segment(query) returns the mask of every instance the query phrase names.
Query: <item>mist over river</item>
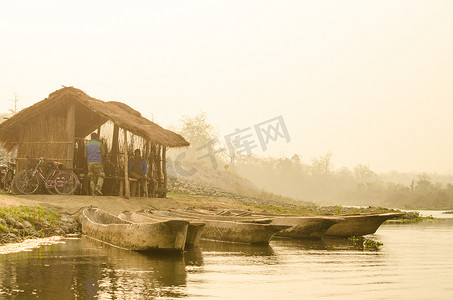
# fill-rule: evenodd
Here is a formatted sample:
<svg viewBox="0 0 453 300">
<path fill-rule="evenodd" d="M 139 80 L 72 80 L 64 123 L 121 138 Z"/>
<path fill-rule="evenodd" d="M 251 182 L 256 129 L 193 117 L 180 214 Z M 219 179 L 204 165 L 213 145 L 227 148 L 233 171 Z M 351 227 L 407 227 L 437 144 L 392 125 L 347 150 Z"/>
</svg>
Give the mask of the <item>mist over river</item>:
<svg viewBox="0 0 453 300">
<path fill-rule="evenodd" d="M 86 238 L 63 239 L 61 243 L 44 246 L 30 251 L 0 255 L 0 299 L 7 299 L 172 299 L 176 298 L 195 299 L 401 299 L 453 299 L 453 215 L 432 214 L 436 216 L 443 216 L 446 220 L 413 224 L 385 224 L 379 228 L 376 234 L 367 237 L 385 244 L 378 250 L 366 250 L 361 245 L 345 239 L 298 240 L 282 239 L 272 240 L 269 246 L 256 246 L 204 241 L 199 249 L 187 251 L 182 255 L 145 254 L 120 249 Z"/>
</svg>

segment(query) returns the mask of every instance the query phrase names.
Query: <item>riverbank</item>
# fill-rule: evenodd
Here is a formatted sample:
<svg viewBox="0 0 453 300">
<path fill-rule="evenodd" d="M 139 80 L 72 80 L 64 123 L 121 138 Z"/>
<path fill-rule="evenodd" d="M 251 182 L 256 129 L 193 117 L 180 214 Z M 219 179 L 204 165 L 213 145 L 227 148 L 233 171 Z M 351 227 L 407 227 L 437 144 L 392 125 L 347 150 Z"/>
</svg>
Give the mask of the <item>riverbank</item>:
<svg viewBox="0 0 453 300">
<path fill-rule="evenodd" d="M 366 213 L 372 213 L 395 212 L 395 210 L 378 207 L 357 207 L 327 206 L 323 207 L 279 199 L 261 199 L 237 195 L 196 195 L 188 193 L 177 192 L 168 194 L 168 198 L 132 198 L 128 199 L 113 196 L 45 195 L 20 195 L 0 194 L 0 244 L 15 242 L 30 238 L 45 237 L 70 234 L 80 232 L 80 226 L 78 222 L 78 215 L 84 207 L 97 207 L 110 213 L 116 215 L 123 211 L 185 209 L 203 209 L 212 210 L 235 209 L 265 212 L 293 214 L 306 216 L 315 215 L 332 215 Z M 405 219 L 416 218 L 421 222 L 420 216 L 411 214 Z"/>
<path fill-rule="evenodd" d="M 0 245 L 3 244 L 22 241 L 33 238 L 40 238 L 54 236 L 61 236 L 80 232 L 80 225 L 77 220 L 64 214 L 61 214 L 54 210 L 44 208 L 40 206 L 35 206 L 31 207 L 25 206 L 15 206 L 13 207 L 4 207 L 0 208 Z"/>
</svg>

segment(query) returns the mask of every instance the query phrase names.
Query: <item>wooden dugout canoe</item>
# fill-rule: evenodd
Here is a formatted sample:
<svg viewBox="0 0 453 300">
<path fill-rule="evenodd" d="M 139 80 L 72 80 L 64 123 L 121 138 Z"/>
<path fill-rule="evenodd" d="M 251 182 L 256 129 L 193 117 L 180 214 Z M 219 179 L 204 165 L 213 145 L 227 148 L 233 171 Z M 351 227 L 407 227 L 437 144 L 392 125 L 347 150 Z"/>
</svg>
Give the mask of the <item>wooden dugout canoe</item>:
<svg viewBox="0 0 453 300">
<path fill-rule="evenodd" d="M 325 233 L 326 236 L 336 236 L 340 237 L 355 236 L 360 236 L 375 233 L 382 223 L 389 219 L 397 218 L 405 214 L 403 213 L 383 213 L 379 214 L 368 214 L 346 215 L 342 215 L 338 217 L 345 218 L 343 222 L 336 224 L 330 227 Z"/>
<path fill-rule="evenodd" d="M 174 251 L 182 251 L 184 250 L 188 226 L 189 222 L 182 220 L 174 220 L 151 223 L 134 223 L 123 220 L 104 211 L 96 208 L 87 208 L 81 213 L 82 232 L 88 236 L 113 245 L 130 250 L 145 251 L 153 250 Z"/>
<path fill-rule="evenodd" d="M 344 221 L 344 218 L 335 217 L 313 216 L 305 216 L 297 217 L 284 216 L 280 217 L 274 217 L 271 224 L 280 225 L 290 225 L 291 227 L 277 233 L 276 236 L 288 237 L 300 239 L 309 238 L 319 238 L 323 236 L 329 228 Z"/>
<path fill-rule="evenodd" d="M 288 237 L 300 239 L 311 238 L 321 238 L 327 230 L 332 226 L 345 220 L 341 217 L 325 216 L 305 216 L 283 215 L 279 215 L 253 214 L 249 212 L 245 212 L 237 211 L 232 214 L 225 215 L 225 211 L 220 212 L 223 214 L 211 214 L 213 213 L 198 210 L 194 211 L 183 211 L 177 210 L 176 213 L 183 214 L 187 216 L 195 216 L 200 218 L 204 217 L 211 220 L 217 220 L 232 221 L 250 223 L 254 223 L 269 224 L 281 226 L 288 226 L 290 227 L 274 234 L 277 236 Z"/>
<path fill-rule="evenodd" d="M 123 211 L 118 217 L 123 220 L 125 220 L 136 223 L 150 223 L 164 221 L 175 220 L 175 219 L 164 217 L 157 215 L 152 215 L 140 212 L 133 213 L 128 211 Z M 203 222 L 189 221 L 186 238 L 185 245 L 186 248 L 198 247 L 201 235 L 205 227 L 206 223 Z M 181 220 L 180 218 L 177 219 Z"/>
<path fill-rule="evenodd" d="M 289 228 L 291 226 L 264 224 L 249 222 L 249 223 L 230 220 L 219 220 L 209 219 L 209 216 L 203 216 L 191 215 L 188 213 L 178 211 L 162 212 L 161 210 L 160 214 L 173 217 L 179 217 L 184 219 L 201 221 L 206 223 L 206 226 L 202 234 L 201 238 L 204 239 L 238 243 L 255 244 L 268 244 L 271 238 L 279 231 Z M 155 215 L 157 212 L 153 212 Z"/>
<path fill-rule="evenodd" d="M 271 224 L 273 220 L 271 217 L 257 216 L 233 216 L 235 215 L 228 216 L 212 214 L 211 213 L 194 210 L 170 210 L 171 213 L 182 217 L 182 216 L 190 218 L 203 219 L 215 220 L 224 221 L 231 221 L 247 223 L 264 224 Z"/>
</svg>

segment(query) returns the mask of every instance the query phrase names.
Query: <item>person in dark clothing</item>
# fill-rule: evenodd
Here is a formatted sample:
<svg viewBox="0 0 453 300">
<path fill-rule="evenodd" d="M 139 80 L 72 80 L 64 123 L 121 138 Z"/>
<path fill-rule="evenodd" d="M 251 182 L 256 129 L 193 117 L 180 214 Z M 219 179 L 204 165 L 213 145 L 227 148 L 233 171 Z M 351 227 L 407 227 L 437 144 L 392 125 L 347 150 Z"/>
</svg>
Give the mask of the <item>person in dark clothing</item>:
<svg viewBox="0 0 453 300">
<path fill-rule="evenodd" d="M 147 163 L 146 159 L 142 158 L 140 149 L 136 149 L 134 153 L 134 157 L 131 157 L 128 161 L 128 169 L 129 177 L 138 179 L 140 181 L 141 189 L 146 197 L 148 196 L 147 181 L 148 166 Z"/>
<path fill-rule="evenodd" d="M 100 141 L 97 133 L 91 133 L 91 141 L 86 144 L 86 154 L 88 166 L 88 175 L 90 179 L 90 190 L 92 195 L 102 195 L 102 188 L 105 176 L 104 169 L 103 171 L 102 157 L 104 157 L 104 149 Z"/>
</svg>

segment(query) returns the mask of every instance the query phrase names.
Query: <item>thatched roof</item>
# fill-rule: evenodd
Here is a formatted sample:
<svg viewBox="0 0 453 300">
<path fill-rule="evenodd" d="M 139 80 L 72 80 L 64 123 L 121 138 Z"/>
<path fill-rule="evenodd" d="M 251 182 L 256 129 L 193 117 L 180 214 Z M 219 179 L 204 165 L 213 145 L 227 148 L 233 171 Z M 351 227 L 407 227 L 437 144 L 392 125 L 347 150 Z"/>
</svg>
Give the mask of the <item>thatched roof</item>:
<svg viewBox="0 0 453 300">
<path fill-rule="evenodd" d="M 55 113 L 64 115 L 69 104 L 76 103 L 76 137 L 83 138 L 92 132 L 107 121 L 110 121 L 122 128 L 127 130 L 152 142 L 169 147 L 177 147 L 188 146 L 189 144 L 182 136 L 169 130 L 163 128 L 151 121 L 141 116 L 141 114 L 124 103 L 112 101 L 106 102 L 91 97 L 82 91 L 73 87 L 65 87 L 52 93 L 45 99 L 21 111 L 9 119 L 0 124 L 0 143 L 6 150 L 11 151 L 16 147 L 19 141 L 18 138 L 19 126 L 23 126 L 26 122 L 38 116 L 44 117 L 50 114 Z"/>
</svg>

